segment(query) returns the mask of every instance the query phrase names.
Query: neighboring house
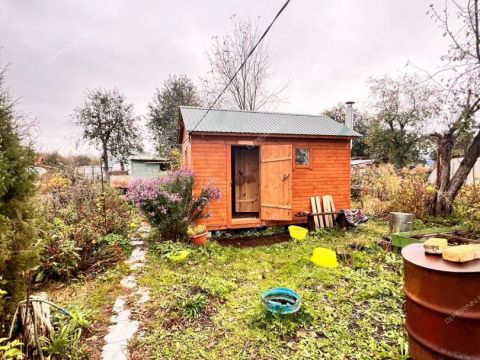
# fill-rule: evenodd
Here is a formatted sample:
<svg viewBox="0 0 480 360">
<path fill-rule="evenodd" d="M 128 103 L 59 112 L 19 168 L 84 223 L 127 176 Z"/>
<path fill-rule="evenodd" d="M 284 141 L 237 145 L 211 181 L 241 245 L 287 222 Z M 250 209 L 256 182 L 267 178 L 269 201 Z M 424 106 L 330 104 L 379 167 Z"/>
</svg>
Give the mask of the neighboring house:
<svg viewBox="0 0 480 360">
<path fill-rule="evenodd" d="M 310 197 L 316 195 L 332 195 L 337 209 L 350 208 L 350 140 L 362 136 L 344 125 L 325 116 L 231 110 L 212 110 L 207 113 L 207 109 L 192 107 L 180 107 L 179 142 L 182 146 L 183 164 L 193 170 L 195 178 L 195 193 L 207 181 L 213 182 L 222 191 L 222 198 L 210 205 L 211 217 L 202 220 L 210 230 L 233 228 L 245 228 L 268 225 L 306 222 L 306 217 L 295 216 L 299 212 L 311 209 Z M 350 107 L 348 123 L 352 123 L 352 112 Z"/>
<path fill-rule="evenodd" d="M 139 154 L 131 157 L 127 166 L 128 170 L 114 170 L 109 172 L 110 184 L 113 187 L 124 190 L 128 188 L 130 181 L 142 179 L 142 180 L 157 177 L 166 174 L 170 167 L 169 159 L 161 158 L 146 154 Z"/>
<path fill-rule="evenodd" d="M 365 171 L 373 169 L 378 167 L 379 166 L 379 162 L 375 160 L 371 159 L 352 159 L 350 163 L 352 174 L 359 174 Z"/>
<path fill-rule="evenodd" d="M 148 179 L 163 175 L 169 170 L 169 160 L 165 158 L 156 157 L 151 155 L 143 154 L 135 155 L 130 158 L 130 175 L 133 180 L 142 179 Z"/>
<path fill-rule="evenodd" d="M 465 183 L 469 185 L 480 185 L 480 159 L 478 159 L 468 176 Z M 450 168 L 451 177 L 454 175 L 463 160 L 463 157 L 459 157 L 451 159 L 451 170 Z M 428 179 L 428 181 L 432 184 L 436 182 L 437 171 L 436 170 L 436 163 Z"/>
</svg>

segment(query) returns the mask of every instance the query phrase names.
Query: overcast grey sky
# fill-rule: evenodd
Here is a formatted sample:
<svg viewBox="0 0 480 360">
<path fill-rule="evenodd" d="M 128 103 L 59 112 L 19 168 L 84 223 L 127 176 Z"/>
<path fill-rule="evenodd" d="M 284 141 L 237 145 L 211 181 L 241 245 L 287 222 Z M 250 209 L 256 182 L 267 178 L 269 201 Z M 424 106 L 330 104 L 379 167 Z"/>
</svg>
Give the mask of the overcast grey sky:
<svg viewBox="0 0 480 360">
<path fill-rule="evenodd" d="M 137 114 L 144 115 L 155 88 L 160 86 L 169 74 L 186 74 L 196 82 L 209 70 L 205 52 L 210 45 L 212 35 L 222 35 L 230 29 L 230 15 L 235 14 L 242 19 L 259 19 L 259 27 L 262 32 L 285 0 L 178 0 L 174 1 L 152 0 L 90 0 L 86 1 L 62 0 L 1 0 L 0 5 L 0 62 L 9 64 L 8 83 L 12 97 L 20 99 L 18 109 L 31 118 L 37 119 L 40 130 L 38 145 L 43 150 L 58 150 L 64 154 L 76 153 L 74 136 L 78 133 L 72 126 L 71 116 L 73 108 L 81 104 L 87 88 L 116 86 L 135 106 Z M 420 67 L 432 69 L 438 65 L 440 56 L 447 50 L 439 28 L 424 14 L 431 1 L 419 0 L 293 0 L 269 33 L 267 39 L 271 52 L 276 84 L 291 83 L 283 95 L 288 99 L 277 107 L 278 111 L 317 113 L 339 102 L 355 100 L 361 108 L 367 99 L 366 81 L 370 76 L 395 75 L 405 70 L 405 64 L 410 60 Z"/>
</svg>

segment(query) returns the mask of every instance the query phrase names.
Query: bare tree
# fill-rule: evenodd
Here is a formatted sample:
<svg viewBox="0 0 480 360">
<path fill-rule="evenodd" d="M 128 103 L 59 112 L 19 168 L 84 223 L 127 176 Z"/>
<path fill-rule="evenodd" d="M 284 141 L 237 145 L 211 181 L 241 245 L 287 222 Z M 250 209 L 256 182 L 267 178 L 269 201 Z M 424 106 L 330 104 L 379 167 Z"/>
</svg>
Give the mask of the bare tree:
<svg viewBox="0 0 480 360">
<path fill-rule="evenodd" d="M 210 65 L 210 70 L 206 79 L 202 79 L 206 96 L 205 102 L 209 104 L 227 84 L 240 66 L 245 60 L 259 38 L 258 29 L 258 22 L 254 24 L 249 21 L 242 21 L 232 16 L 232 32 L 222 37 L 214 36 L 211 51 L 207 54 Z M 274 89 L 267 84 L 272 75 L 270 55 L 266 44 L 262 42 L 246 62 L 245 65 L 234 79 L 219 102 L 221 106 L 235 107 L 244 110 L 258 110 L 280 101 L 280 94 L 286 87 Z"/>
<path fill-rule="evenodd" d="M 479 16 L 479 0 L 468 0 L 464 2 L 453 0 L 447 0 L 444 8 L 441 12 L 431 6 L 429 13 L 444 32 L 444 36 L 450 39 L 450 44 L 447 54 L 442 57 L 443 65 L 441 69 L 428 77 L 438 86 L 442 96 L 442 114 L 440 118 L 441 128 L 431 135 L 437 140 L 437 195 L 433 210 L 436 215 L 448 215 L 451 211 L 454 200 L 480 155 L 480 131 L 478 127 L 478 116 L 480 108 L 480 39 Z M 454 146 L 459 137 L 470 131 L 477 132 L 466 151 L 464 158 L 456 172 L 450 178 L 450 165 Z"/>
</svg>

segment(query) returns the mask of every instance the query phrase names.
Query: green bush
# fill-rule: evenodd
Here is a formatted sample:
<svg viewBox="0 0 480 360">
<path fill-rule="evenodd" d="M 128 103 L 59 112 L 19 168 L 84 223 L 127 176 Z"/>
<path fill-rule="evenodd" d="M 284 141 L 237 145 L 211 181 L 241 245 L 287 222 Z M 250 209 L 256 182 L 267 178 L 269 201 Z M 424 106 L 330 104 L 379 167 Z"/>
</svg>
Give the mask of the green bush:
<svg viewBox="0 0 480 360">
<path fill-rule="evenodd" d="M 119 192 L 105 185 L 105 198 L 102 193 L 101 184 L 67 172 L 59 172 L 42 179 L 40 201 L 45 204 L 44 213 L 48 221 L 46 229 L 46 239 L 37 280 L 42 280 L 46 277 L 67 280 L 81 272 L 96 273 L 130 255 L 131 249 L 128 237 L 132 229 L 134 210 L 121 196 Z"/>
<path fill-rule="evenodd" d="M 35 189 L 34 185 L 35 175 L 33 171 L 34 155 L 32 150 L 22 145 L 17 126 L 14 109 L 4 85 L 4 72 L 0 70 L 0 273 L 3 279 L 0 288 L 6 292 L 0 299 L 0 326 L 6 322 L 8 315 L 12 313 L 18 302 L 24 297 L 25 281 L 24 272 L 34 266 L 38 261 L 38 250 L 37 215 L 32 205 L 31 199 Z M 0 334 L 4 329 L 0 327 Z"/>
<path fill-rule="evenodd" d="M 121 248 L 127 258 L 130 256 L 133 248 L 129 239 L 123 235 L 111 233 L 110 234 L 100 237 L 98 244 L 100 248 L 115 246 L 117 246 Z"/>
</svg>

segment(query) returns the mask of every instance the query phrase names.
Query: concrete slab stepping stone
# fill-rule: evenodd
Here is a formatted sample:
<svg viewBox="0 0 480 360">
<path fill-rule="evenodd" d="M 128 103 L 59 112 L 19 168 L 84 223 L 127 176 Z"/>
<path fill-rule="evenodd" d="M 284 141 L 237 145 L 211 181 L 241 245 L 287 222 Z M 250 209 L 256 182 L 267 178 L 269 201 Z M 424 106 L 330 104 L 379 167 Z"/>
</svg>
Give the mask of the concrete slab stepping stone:
<svg viewBox="0 0 480 360">
<path fill-rule="evenodd" d="M 130 294 L 118 297 L 113 306 L 113 314 L 110 320 L 110 325 L 108 329 L 108 334 L 104 337 L 105 343 L 102 349 L 102 360 L 128 360 L 128 355 L 127 347 L 129 341 L 139 329 L 139 322 L 131 318 L 132 313 L 131 309 L 127 307 L 127 298 L 133 297 L 137 299 L 133 304 L 141 305 L 149 301 L 150 297 L 148 289 L 141 287 L 137 287 L 136 278 L 136 274 L 131 274 L 124 277 L 120 282 L 121 286 L 128 290 L 138 289 L 134 292 L 130 292 Z M 131 242 L 134 248 L 130 257 L 126 262 L 130 265 L 130 269 L 134 271 L 145 265 L 145 258 L 146 252 L 143 248 L 144 242 L 141 240 L 132 240 Z M 140 236 L 148 234 L 149 228 L 143 227 L 138 230 Z"/>
</svg>

